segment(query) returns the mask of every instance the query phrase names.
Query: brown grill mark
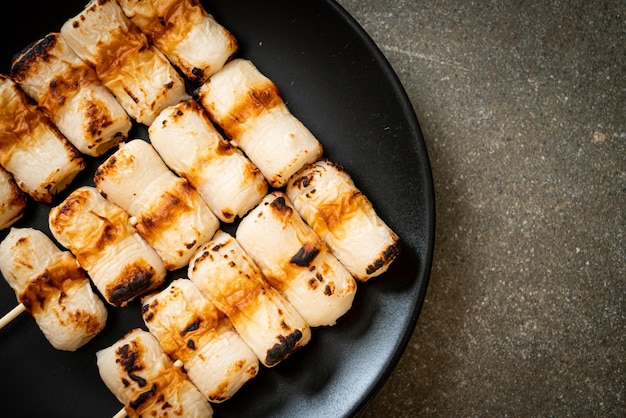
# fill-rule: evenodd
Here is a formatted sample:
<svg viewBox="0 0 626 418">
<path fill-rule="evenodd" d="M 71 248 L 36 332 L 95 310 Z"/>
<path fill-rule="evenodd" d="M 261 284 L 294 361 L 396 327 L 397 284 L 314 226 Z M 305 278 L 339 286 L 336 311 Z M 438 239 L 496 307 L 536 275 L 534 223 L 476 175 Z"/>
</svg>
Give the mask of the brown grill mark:
<svg viewBox="0 0 626 418">
<path fill-rule="evenodd" d="M 114 306 L 122 306 L 127 302 L 151 287 L 155 276 L 155 272 L 153 267 L 143 260 L 124 267 L 119 277 L 111 284 L 107 286 L 106 292 L 108 296 L 107 298 Z"/>
<path fill-rule="evenodd" d="M 167 230 L 174 225 L 182 214 L 194 211 L 193 205 L 191 203 L 194 191 L 186 181 L 180 181 L 174 189 L 163 194 L 156 205 L 153 206 L 150 211 L 143 213 L 136 227 L 139 232 L 149 241 L 155 240 L 162 232 Z"/>
<path fill-rule="evenodd" d="M 88 117 L 89 124 L 87 130 L 91 137 L 95 137 L 100 136 L 105 128 L 113 124 L 114 121 L 106 116 L 108 112 L 104 112 L 104 107 L 94 102 L 88 102 L 84 111 L 85 115 Z M 125 134 L 118 131 L 114 137 L 119 137 Z M 101 142 L 103 138 L 98 138 L 95 142 Z M 91 146 L 97 146 L 97 143 Z"/>
<path fill-rule="evenodd" d="M 310 266 L 314 259 L 319 254 L 321 250 L 319 246 L 314 243 L 305 243 L 295 255 L 291 258 L 290 263 L 294 264 L 300 267 L 306 267 Z"/>
<path fill-rule="evenodd" d="M 38 111 L 36 107 L 23 91 L 16 86 L 6 86 L 1 85 L 11 81 L 4 81 L 5 76 L 0 76 L 0 92 L 2 96 L 0 99 L 2 106 L 0 106 L 0 165 L 7 165 L 16 149 L 23 149 L 37 146 L 37 133 L 41 126 L 47 126 L 56 132 L 58 131 L 49 120 L 42 112 Z"/>
<path fill-rule="evenodd" d="M 100 79 L 107 85 L 107 80 L 115 80 L 127 64 L 135 61 L 141 52 L 149 48 L 149 40 L 136 26 L 132 25 L 124 29 L 120 28 L 110 32 L 106 45 L 102 45 L 94 62 L 91 63 Z"/>
<path fill-rule="evenodd" d="M 379 257 L 374 262 L 367 266 L 366 271 L 367 274 L 372 274 L 386 265 L 390 263 L 399 255 L 400 251 L 400 244 L 398 240 L 391 245 L 387 247 Z"/>
<path fill-rule="evenodd" d="M 296 330 L 286 336 L 279 336 L 278 339 L 279 340 L 272 348 L 268 350 L 265 361 L 269 365 L 273 365 L 278 363 L 292 353 L 297 346 L 298 342 L 302 339 L 302 333 L 300 330 Z"/>
<path fill-rule="evenodd" d="M 44 311 L 47 303 L 51 298 L 55 297 L 64 298 L 67 290 L 72 286 L 76 285 L 89 284 L 88 279 L 84 270 L 78 268 L 73 258 L 69 259 L 65 258 L 59 263 L 51 266 L 40 275 L 29 283 L 20 296 L 20 301 L 32 315 L 33 313 Z"/>
<path fill-rule="evenodd" d="M 269 204 L 272 209 L 278 213 L 282 213 L 286 218 L 292 214 L 293 210 L 290 206 L 287 205 L 286 200 L 283 195 L 280 195 L 273 200 Z"/>
<path fill-rule="evenodd" d="M 124 370 L 130 379 L 135 382 L 141 387 L 146 386 L 147 382 L 141 377 L 136 375 L 136 373 L 145 369 L 145 365 L 140 362 L 142 350 L 135 342 L 131 342 L 123 345 L 116 350 L 116 361 Z"/>
<path fill-rule="evenodd" d="M 146 23 L 143 27 L 144 31 L 152 41 L 156 43 L 167 33 L 168 39 L 175 43 L 181 41 L 192 28 L 198 17 L 202 15 L 202 10 L 196 2 L 164 1 L 159 2 L 156 14 L 157 18 Z"/>
<path fill-rule="evenodd" d="M 284 103 L 277 88 L 273 82 L 269 81 L 253 87 L 249 90 L 247 95 L 241 98 L 237 104 L 228 113 L 225 117 L 220 120 L 220 124 L 225 133 L 232 138 L 238 138 L 241 125 L 265 111 Z"/>
<path fill-rule="evenodd" d="M 61 107 L 70 99 L 76 95 L 81 86 L 87 85 L 99 81 L 93 69 L 87 65 L 75 66 L 65 62 L 65 71 L 61 74 L 59 74 L 50 81 L 48 90 L 39 100 L 38 105 L 49 114 L 56 114 Z M 50 34 L 40 41 L 32 45 L 14 64 L 11 70 L 11 76 L 15 78 L 18 82 L 26 80 L 29 77 L 37 75 L 43 65 L 53 59 L 53 48 L 57 47 L 59 34 Z"/>
</svg>

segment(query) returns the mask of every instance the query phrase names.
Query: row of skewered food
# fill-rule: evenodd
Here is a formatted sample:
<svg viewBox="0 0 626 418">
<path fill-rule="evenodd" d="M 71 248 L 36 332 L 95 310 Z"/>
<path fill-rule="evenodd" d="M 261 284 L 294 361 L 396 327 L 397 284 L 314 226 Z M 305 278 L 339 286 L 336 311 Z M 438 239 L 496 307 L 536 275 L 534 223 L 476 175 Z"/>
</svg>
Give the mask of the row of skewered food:
<svg viewBox="0 0 626 418">
<path fill-rule="evenodd" d="M 16 56 L 10 75 L 0 75 L 0 229 L 11 229 L 0 244 L 0 272 L 54 348 L 74 351 L 93 339 L 105 326 L 108 306 L 122 308 L 139 298 L 147 331 L 136 328 L 96 355 L 101 378 L 132 417 L 163 407 L 210 417 L 210 403 L 228 399 L 263 366 L 272 367 L 311 341 L 311 327 L 332 325 L 351 308 L 359 283 L 384 273 L 399 253 L 399 237 L 383 222 L 343 168 L 324 157 L 321 142 L 289 111 L 275 84 L 250 61 L 236 56 L 237 40 L 194 0 L 91 0 L 81 13 Z M 50 235 L 28 226 L 14 226 L 30 201 L 50 206 L 48 221 Z M 92 176 L 93 185 L 76 187 L 60 203 L 54 199 L 81 175 L 89 158 L 102 159 Z M 148 138 L 128 139 L 133 122 L 147 125 Z M 187 267 L 187 278 L 170 279 L 167 273 Z M 236 233 L 230 235 L 219 226 L 236 222 Z M 191 93 L 185 89 L 185 79 L 199 86 Z"/>
</svg>

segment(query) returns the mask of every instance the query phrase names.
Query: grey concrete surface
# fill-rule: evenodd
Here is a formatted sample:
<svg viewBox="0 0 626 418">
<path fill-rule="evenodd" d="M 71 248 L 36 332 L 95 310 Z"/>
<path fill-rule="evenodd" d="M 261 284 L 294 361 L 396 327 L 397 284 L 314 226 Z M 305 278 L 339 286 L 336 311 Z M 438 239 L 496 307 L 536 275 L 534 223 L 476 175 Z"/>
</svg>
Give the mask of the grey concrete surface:
<svg viewBox="0 0 626 418">
<path fill-rule="evenodd" d="M 625 1 L 426 1 L 339 0 L 376 42 L 398 74 L 409 95 L 421 125 L 431 160 L 436 192 L 437 224 L 435 255 L 427 297 L 411 341 L 393 374 L 361 415 L 365 417 L 459 417 L 626 417 L 626 162 L 626 5 Z"/>
</svg>

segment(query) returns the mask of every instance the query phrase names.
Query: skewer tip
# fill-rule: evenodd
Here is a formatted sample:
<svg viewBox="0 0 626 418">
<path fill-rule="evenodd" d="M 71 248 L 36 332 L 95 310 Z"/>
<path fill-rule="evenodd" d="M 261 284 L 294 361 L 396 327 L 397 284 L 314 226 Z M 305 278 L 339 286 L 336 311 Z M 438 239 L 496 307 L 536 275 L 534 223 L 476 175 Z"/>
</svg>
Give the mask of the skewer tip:
<svg viewBox="0 0 626 418">
<path fill-rule="evenodd" d="M 127 414 L 125 408 L 123 408 L 115 414 L 112 418 L 126 418 L 127 416 Z"/>
<path fill-rule="evenodd" d="M 0 329 L 1 329 L 8 324 L 22 313 L 26 311 L 26 310 L 25 306 L 21 303 L 20 303 L 1 318 L 0 319 Z"/>
</svg>

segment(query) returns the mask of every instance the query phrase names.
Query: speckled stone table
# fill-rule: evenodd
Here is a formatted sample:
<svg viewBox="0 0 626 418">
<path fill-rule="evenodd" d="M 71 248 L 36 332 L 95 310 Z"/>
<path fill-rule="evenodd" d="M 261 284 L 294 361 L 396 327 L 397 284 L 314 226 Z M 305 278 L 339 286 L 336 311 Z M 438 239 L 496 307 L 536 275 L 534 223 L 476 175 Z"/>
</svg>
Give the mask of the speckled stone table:
<svg viewBox="0 0 626 418">
<path fill-rule="evenodd" d="M 622 1 L 565 1 L 497 2 L 338 0 L 372 36 L 398 74 L 414 106 L 429 150 L 436 190 L 437 224 L 435 255 L 428 292 L 419 321 L 403 357 L 385 385 L 361 415 L 365 417 L 393 416 L 626 417 L 626 48 L 626 4 Z"/>
</svg>

